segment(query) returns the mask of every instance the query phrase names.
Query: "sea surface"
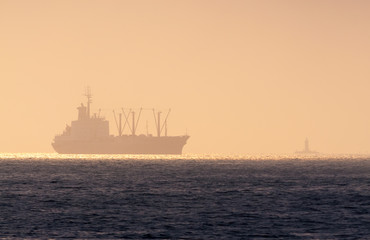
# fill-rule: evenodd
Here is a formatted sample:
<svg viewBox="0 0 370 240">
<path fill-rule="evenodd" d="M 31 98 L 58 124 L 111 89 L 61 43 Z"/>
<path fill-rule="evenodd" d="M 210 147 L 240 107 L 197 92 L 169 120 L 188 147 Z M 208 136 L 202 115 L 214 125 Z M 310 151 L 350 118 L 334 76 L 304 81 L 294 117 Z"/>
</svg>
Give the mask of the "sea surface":
<svg viewBox="0 0 370 240">
<path fill-rule="evenodd" d="M 174 239 L 266 239 L 270 238 L 287 239 L 370 239 L 370 157 L 362 156 L 260 156 L 228 156 L 194 155 L 171 156 L 151 155 L 142 156 L 128 155 L 68 155 L 46 154 L 0 154 L 0 238 L 7 239 L 41 238 L 120 239 L 145 239 L 149 238 Z"/>
</svg>

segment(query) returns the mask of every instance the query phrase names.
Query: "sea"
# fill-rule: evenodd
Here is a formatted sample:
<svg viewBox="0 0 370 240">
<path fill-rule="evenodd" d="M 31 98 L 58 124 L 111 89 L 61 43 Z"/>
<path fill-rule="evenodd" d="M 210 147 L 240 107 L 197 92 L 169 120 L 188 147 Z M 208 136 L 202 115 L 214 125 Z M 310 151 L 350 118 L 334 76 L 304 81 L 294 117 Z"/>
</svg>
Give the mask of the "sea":
<svg viewBox="0 0 370 240">
<path fill-rule="evenodd" d="M 278 155 L 245 156 L 197 155 L 168 156 L 164 155 L 66 155 L 35 153 L 29 154 L 18 154 L 4 153 L 0 155 L 0 239 L 62 239 L 66 238 L 81 239 L 370 239 L 370 156 L 346 155 L 331 156 L 327 155 L 308 156 Z"/>
</svg>

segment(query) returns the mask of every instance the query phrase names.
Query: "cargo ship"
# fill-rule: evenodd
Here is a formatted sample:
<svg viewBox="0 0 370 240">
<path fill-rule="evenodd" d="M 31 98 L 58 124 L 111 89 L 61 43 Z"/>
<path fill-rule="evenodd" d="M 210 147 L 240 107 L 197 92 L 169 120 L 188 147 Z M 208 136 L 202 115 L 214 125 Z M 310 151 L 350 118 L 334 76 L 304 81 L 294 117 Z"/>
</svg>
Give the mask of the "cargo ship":
<svg viewBox="0 0 370 240">
<path fill-rule="evenodd" d="M 182 154 L 183 148 L 189 137 L 187 134 L 180 136 L 167 136 L 167 120 L 170 110 L 168 112 L 165 120 L 161 123 L 161 112 L 152 109 L 154 117 L 157 135 L 155 136 L 149 133 L 137 135 L 136 131 L 142 109 L 141 108 L 136 120 L 135 111 L 121 109 L 123 113 L 119 113 L 117 117 L 113 110 L 114 116 L 118 131 L 118 136 L 110 135 L 109 130 L 109 121 L 97 114 L 90 114 L 90 109 L 92 96 L 89 89 L 85 94 L 87 101 L 86 107 L 82 102 L 78 109 L 78 119 L 67 125 L 63 133 L 55 136 L 52 143 L 53 148 L 57 153 L 66 154 Z M 127 126 L 130 132 L 129 134 L 123 134 L 123 130 Z M 122 127 L 122 120 L 125 121 Z M 164 136 L 161 135 L 164 130 Z"/>
</svg>

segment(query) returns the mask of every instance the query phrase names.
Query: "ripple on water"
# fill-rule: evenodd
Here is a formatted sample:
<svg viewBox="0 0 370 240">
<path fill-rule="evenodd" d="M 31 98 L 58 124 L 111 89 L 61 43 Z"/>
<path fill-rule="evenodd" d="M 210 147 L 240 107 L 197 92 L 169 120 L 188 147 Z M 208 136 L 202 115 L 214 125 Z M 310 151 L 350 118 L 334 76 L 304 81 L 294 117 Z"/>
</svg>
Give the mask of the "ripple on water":
<svg viewBox="0 0 370 240">
<path fill-rule="evenodd" d="M 332 238 L 365 238 L 370 235 L 367 224 L 370 220 L 369 208 L 370 202 L 370 161 L 363 156 L 346 156 L 311 159 L 298 159 L 287 156 L 200 156 L 194 155 L 188 156 L 78 155 L 36 154 L 0 154 L 0 237 L 11 238 L 135 238 L 188 238 L 193 239 L 268 238 L 272 237 L 293 239 Z"/>
</svg>

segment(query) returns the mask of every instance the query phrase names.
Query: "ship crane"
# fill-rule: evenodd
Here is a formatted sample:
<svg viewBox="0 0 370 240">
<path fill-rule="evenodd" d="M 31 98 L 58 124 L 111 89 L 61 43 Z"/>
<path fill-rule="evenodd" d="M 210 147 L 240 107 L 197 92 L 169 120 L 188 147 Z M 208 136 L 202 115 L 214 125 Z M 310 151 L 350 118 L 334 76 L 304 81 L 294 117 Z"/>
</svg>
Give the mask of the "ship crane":
<svg viewBox="0 0 370 240">
<path fill-rule="evenodd" d="M 157 112 L 157 116 L 156 118 L 155 109 L 153 109 L 153 116 L 154 114 L 155 123 L 157 127 L 157 136 L 160 137 L 163 129 L 165 126 L 165 136 L 167 136 L 167 121 L 169 114 L 171 110 L 170 108 L 168 111 L 166 117 L 163 124 L 161 126 L 161 119 L 160 117 L 162 112 L 160 111 Z"/>
<path fill-rule="evenodd" d="M 113 112 L 114 118 L 118 132 L 118 136 L 122 136 L 127 125 L 132 136 L 136 136 L 138 126 L 142 111 L 144 110 L 148 110 L 149 109 L 140 108 L 139 111 L 137 119 L 136 116 L 136 112 L 130 108 L 127 113 L 124 108 L 121 108 L 122 112 L 118 114 L 118 120 L 116 114 L 116 113 L 113 109 Z M 158 138 L 159 136 L 160 138 L 164 130 L 164 136 L 167 136 L 168 124 L 167 120 L 171 111 L 171 109 L 169 109 L 163 122 L 161 120 L 161 116 L 162 112 L 160 111 L 156 111 L 155 109 L 150 109 L 153 111 L 154 119 Z M 125 121 L 123 127 L 122 126 L 122 113 Z M 147 136 L 148 134 L 148 126 L 146 125 Z M 131 116 L 131 120 L 130 122 L 130 118 Z"/>
<path fill-rule="evenodd" d="M 126 126 L 126 124 L 129 128 L 131 132 L 132 132 L 131 128 L 128 122 L 128 118 L 131 112 L 131 109 L 129 109 L 129 111 L 127 115 L 126 114 L 126 113 L 122 107 L 122 110 L 125 120 L 124 126 L 122 128 L 122 113 L 119 114 L 119 121 L 117 121 L 116 114 L 114 110 L 113 109 L 113 113 L 116 125 L 118 130 L 119 136 L 122 136 L 124 130 Z"/>
<path fill-rule="evenodd" d="M 131 133 L 132 131 L 132 130 L 130 126 L 129 121 L 128 119 L 130 114 L 132 110 L 130 108 L 129 111 L 126 116 L 126 113 L 122 107 L 122 112 L 124 115 L 125 119 L 125 123 L 123 129 L 123 131 L 126 126 L 126 124 L 129 128 Z"/>
<path fill-rule="evenodd" d="M 115 111 L 113 109 L 113 113 L 115 121 L 118 131 L 119 136 L 122 136 L 123 129 L 122 128 L 122 115 L 120 112 L 119 117 L 119 121 L 117 122 Z"/>
<path fill-rule="evenodd" d="M 137 119 L 135 123 L 135 113 L 136 112 L 132 111 L 132 126 L 131 131 L 132 129 L 132 135 L 135 136 L 136 134 L 137 127 L 138 125 L 142 110 L 142 108 L 140 108 L 139 114 Z"/>
<path fill-rule="evenodd" d="M 117 122 L 116 114 L 114 110 L 113 111 L 115 122 L 118 130 L 119 136 L 122 136 L 122 134 L 127 124 L 127 126 L 128 126 L 132 136 L 135 136 L 136 134 L 137 126 L 138 128 L 140 118 L 143 108 L 140 108 L 139 114 L 137 120 L 135 117 L 136 112 L 131 109 L 128 110 L 130 111 L 126 114 L 125 110 L 122 108 L 122 113 L 121 112 L 118 116 L 119 116 L 119 120 Z M 122 125 L 122 114 L 123 113 L 125 120 L 125 122 L 123 128 Z M 129 119 L 131 113 L 132 119 L 132 124 L 130 127 Z"/>
</svg>

